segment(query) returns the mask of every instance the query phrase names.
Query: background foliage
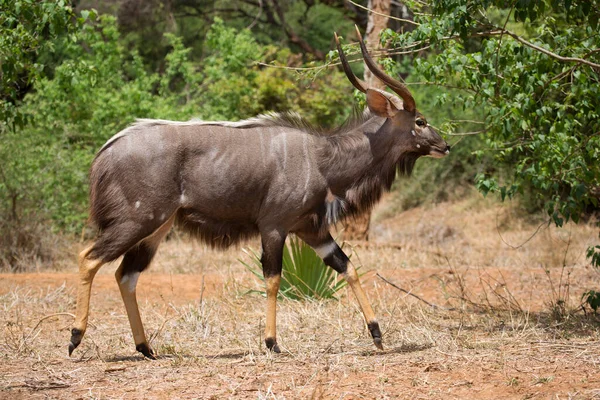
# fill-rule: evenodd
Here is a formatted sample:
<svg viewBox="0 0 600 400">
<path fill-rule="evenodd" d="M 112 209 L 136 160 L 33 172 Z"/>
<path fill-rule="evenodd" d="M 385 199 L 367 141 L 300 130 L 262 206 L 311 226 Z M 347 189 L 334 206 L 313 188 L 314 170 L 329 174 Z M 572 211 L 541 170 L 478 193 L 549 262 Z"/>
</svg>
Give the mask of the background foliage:
<svg viewBox="0 0 600 400">
<path fill-rule="evenodd" d="M 600 69 L 600 37 L 598 22 L 600 11 L 598 4 L 589 1 L 553 0 L 537 1 L 521 0 L 513 2 L 482 0 L 442 0 L 427 5 L 422 2 L 407 2 L 415 13 L 415 26 L 410 31 L 398 33 L 388 30 L 384 36 L 397 49 L 426 49 L 427 57 L 415 57 L 411 77 L 424 83 L 453 89 L 451 99 L 453 108 L 465 112 L 475 109 L 479 110 L 482 138 L 474 154 L 483 161 L 476 177 L 477 188 L 484 194 L 497 193 L 502 200 L 523 194 L 530 209 L 543 208 L 558 227 L 571 219 L 576 222 L 598 208 L 600 193 L 600 119 L 599 73 Z M 450 97 L 441 96 L 436 99 L 440 104 L 449 101 Z M 599 259 L 595 257 L 590 259 L 597 265 Z M 598 249 L 591 248 L 591 256 Z"/>
</svg>

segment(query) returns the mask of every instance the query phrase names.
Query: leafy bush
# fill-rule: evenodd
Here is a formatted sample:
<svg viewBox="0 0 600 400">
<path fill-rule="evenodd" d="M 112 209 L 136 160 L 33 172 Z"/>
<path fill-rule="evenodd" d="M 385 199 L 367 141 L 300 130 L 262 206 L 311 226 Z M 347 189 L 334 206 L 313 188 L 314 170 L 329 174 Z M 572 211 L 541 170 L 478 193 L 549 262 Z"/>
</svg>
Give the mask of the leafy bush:
<svg viewBox="0 0 600 400">
<path fill-rule="evenodd" d="M 582 295 L 582 299 L 584 303 L 585 304 L 587 304 L 596 314 L 600 306 L 600 292 L 592 290 L 589 290 Z"/>
<path fill-rule="evenodd" d="M 290 237 L 289 244 L 284 246 L 283 259 L 283 268 L 279 296 L 295 300 L 311 299 L 336 299 L 335 294 L 346 285 L 346 281 L 337 279 L 337 273 L 332 269 L 326 266 L 313 249 L 298 238 Z M 250 256 L 252 266 L 241 260 L 240 261 L 247 269 L 264 282 L 260 253 L 251 250 L 243 250 Z"/>
<path fill-rule="evenodd" d="M 62 1 L 13 1 L 1 0 L 0 5 L 0 58 L 1 62 L 0 83 L 0 125 L 13 130 L 26 124 L 26 119 L 19 109 L 20 102 L 29 88 L 43 73 L 45 66 L 38 56 L 43 51 L 52 51 L 55 38 L 75 32 L 80 24 L 92 14 L 86 10 L 80 18 L 74 21 L 74 15 L 71 6 Z"/>
<path fill-rule="evenodd" d="M 170 37 L 173 48 L 166 60 L 167 70 L 162 76 L 147 72 L 140 58 L 120 44 L 114 18 L 103 16 L 94 22 L 90 21 L 77 32 L 78 43 L 70 37 L 58 37 L 54 42 L 52 58 L 60 61 L 49 75 L 37 77 L 31 92 L 24 98 L 18 111 L 29 124 L 10 130 L 7 124 L 0 124 L 0 132 L 2 136 L 0 178 L 0 256 L 3 268 L 14 269 L 31 264 L 30 260 L 50 261 L 53 257 L 51 234 L 59 232 L 72 234 L 81 232 L 87 217 L 88 169 L 95 152 L 108 138 L 140 116 L 189 119 L 194 109 L 181 101 L 189 96 L 185 90 L 170 91 L 171 83 L 186 71 L 185 79 L 192 84 L 197 77 L 185 57 L 185 50 L 176 37 Z M 50 58 L 50 54 L 42 53 L 40 59 Z"/>
<path fill-rule="evenodd" d="M 558 227 L 570 220 L 577 221 L 589 207 L 598 207 L 599 201 L 596 191 L 600 177 L 598 159 L 600 146 L 598 111 L 600 95 L 597 76 L 598 58 L 594 50 L 600 46 L 600 37 L 596 34 L 600 11 L 584 1 L 558 1 L 518 2 L 511 8 L 498 1 L 446 0 L 416 5 L 418 26 L 414 30 L 400 34 L 387 32 L 395 47 L 427 46 L 433 57 L 415 59 L 416 71 L 422 80 L 433 84 L 460 88 L 461 94 L 454 97 L 454 104 L 465 111 L 479 106 L 485 114 L 485 147 L 497 165 L 502 165 L 511 170 L 510 175 L 500 176 L 496 166 L 479 174 L 480 188 L 484 193 L 493 192 L 504 198 L 525 193 L 541 203 Z"/>
</svg>

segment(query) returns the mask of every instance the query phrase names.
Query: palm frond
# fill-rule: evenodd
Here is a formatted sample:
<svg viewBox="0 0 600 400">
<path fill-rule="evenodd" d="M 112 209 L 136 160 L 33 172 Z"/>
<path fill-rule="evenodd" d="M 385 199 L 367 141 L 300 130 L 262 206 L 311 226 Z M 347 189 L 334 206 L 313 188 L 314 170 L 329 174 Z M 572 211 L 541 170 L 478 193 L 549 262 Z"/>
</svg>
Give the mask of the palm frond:
<svg viewBox="0 0 600 400">
<path fill-rule="evenodd" d="M 346 281 L 339 278 L 337 273 L 332 269 L 326 266 L 322 260 L 312 248 L 296 237 L 290 237 L 289 243 L 284 246 L 282 263 L 283 267 L 279 296 L 295 300 L 312 299 L 336 299 L 336 293 L 346 285 Z M 252 249 L 243 249 L 250 258 L 250 263 L 239 260 L 250 272 L 263 281 L 261 258 L 260 254 Z"/>
</svg>

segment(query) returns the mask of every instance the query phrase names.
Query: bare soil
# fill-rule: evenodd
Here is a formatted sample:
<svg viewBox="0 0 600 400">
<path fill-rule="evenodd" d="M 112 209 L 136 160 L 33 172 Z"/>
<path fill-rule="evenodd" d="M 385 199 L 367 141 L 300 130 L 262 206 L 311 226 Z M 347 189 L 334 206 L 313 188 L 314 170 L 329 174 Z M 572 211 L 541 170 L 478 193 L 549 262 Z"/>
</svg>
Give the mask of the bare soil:
<svg viewBox="0 0 600 400">
<path fill-rule="evenodd" d="M 263 344 L 265 298 L 252 292 L 262 286 L 237 259 L 249 260 L 241 248 L 219 253 L 176 236 L 163 244 L 149 272 L 142 275 L 138 287 L 138 300 L 151 345 L 159 355 L 156 361 L 147 360 L 135 351 L 125 311 L 113 276 L 117 263 L 102 268 L 93 284 L 90 325 L 82 344 L 69 359 L 67 353 L 77 280 L 76 253 L 84 244 L 73 244 L 72 266 L 38 273 L 0 275 L 0 398 L 131 399 L 253 398 L 266 399 L 300 398 L 329 399 L 390 398 L 465 399 L 583 399 L 600 398 L 600 318 L 581 308 L 581 297 L 585 290 L 598 289 L 600 274 L 586 263 L 585 248 L 598 241 L 598 228 L 592 223 L 558 229 L 536 220 L 518 218 L 516 209 L 480 200 L 465 201 L 411 210 L 391 219 L 374 222 L 372 242 L 347 244 L 345 248 L 364 274 L 362 279 L 383 329 L 385 351 L 374 348 L 352 293 L 344 289 L 338 301 L 279 301 L 278 338 L 282 354 L 269 354 Z M 417 297 L 411 296 L 379 278 L 376 273 Z"/>
</svg>

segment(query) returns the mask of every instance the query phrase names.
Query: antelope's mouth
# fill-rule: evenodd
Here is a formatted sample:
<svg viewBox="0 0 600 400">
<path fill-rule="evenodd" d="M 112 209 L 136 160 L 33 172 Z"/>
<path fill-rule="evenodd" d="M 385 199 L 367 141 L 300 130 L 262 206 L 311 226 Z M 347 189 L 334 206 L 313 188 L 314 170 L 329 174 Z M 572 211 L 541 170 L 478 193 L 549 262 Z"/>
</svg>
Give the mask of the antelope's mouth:
<svg viewBox="0 0 600 400">
<path fill-rule="evenodd" d="M 435 148 L 432 148 L 429 153 L 429 156 L 435 158 L 440 158 L 444 157 L 450 153 L 450 150 L 449 145 L 447 148 L 443 150 Z"/>
</svg>

